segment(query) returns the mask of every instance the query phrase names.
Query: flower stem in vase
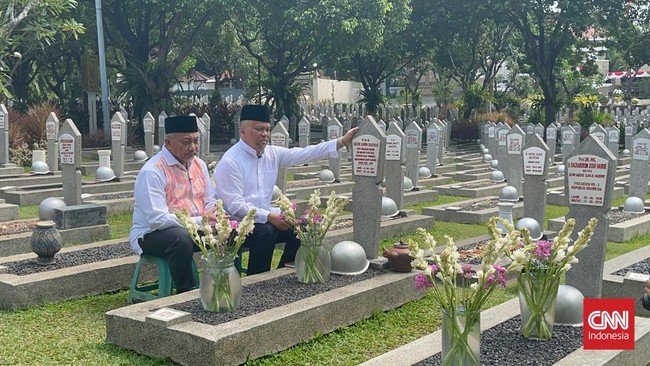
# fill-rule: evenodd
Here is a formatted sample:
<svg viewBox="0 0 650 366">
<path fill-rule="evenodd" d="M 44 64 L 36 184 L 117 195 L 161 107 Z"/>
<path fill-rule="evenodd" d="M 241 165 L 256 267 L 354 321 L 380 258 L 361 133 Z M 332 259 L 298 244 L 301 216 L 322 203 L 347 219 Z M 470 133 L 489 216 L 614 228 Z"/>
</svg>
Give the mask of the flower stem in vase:
<svg viewBox="0 0 650 366">
<path fill-rule="evenodd" d="M 552 337 L 555 313 L 555 309 L 559 284 L 559 278 L 556 278 L 542 274 L 531 274 L 523 273 L 519 276 L 518 283 L 520 304 L 522 320 L 522 332 L 523 336 L 530 339 L 547 340 Z"/>
<path fill-rule="evenodd" d="M 466 311 L 464 308 L 460 307 L 452 310 L 442 308 L 442 365 L 480 365 L 480 310 Z"/>
</svg>

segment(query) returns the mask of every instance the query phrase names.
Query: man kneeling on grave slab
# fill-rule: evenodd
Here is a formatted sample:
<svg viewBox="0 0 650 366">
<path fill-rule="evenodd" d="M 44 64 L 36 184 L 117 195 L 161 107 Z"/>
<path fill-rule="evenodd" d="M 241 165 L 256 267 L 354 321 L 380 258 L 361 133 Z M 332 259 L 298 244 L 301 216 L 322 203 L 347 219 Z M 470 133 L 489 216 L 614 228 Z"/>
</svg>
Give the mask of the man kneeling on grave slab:
<svg viewBox="0 0 650 366">
<path fill-rule="evenodd" d="M 218 162 L 213 175 L 217 186 L 217 197 L 223 201 L 224 207 L 235 219 L 241 220 L 252 208 L 256 208 L 254 231 L 246 239 L 244 246 L 250 248 L 247 275 L 269 271 L 276 242 L 285 242 L 284 251 L 278 267 L 283 267 L 288 262 L 293 261 L 300 243 L 293 230 L 282 217 L 278 208 L 271 208 L 272 195 L 279 169 L 311 162 L 330 156 L 334 157 L 343 146 L 350 144 L 358 128 L 352 128 L 341 138 L 302 148 L 286 148 L 278 146 L 268 146 L 270 134 L 270 113 L 267 106 L 259 105 L 247 105 L 242 108 L 240 116 L 240 141 L 231 147 Z"/>
<path fill-rule="evenodd" d="M 136 177 L 134 196 L 135 202 L 132 226 L 129 239 L 131 246 L 138 255 L 148 255 L 162 257 L 168 260 L 172 279 L 176 285 L 177 293 L 188 291 L 196 286 L 192 265 L 192 254 L 200 250 L 194 243 L 187 230 L 175 216 L 175 212 L 186 209 L 197 223 L 201 224 L 202 216 L 207 215 L 210 220 L 217 220 L 214 211 L 216 201 L 214 184 L 210 183 L 210 176 L 205 162 L 195 156 L 199 150 L 199 135 L 196 116 L 178 116 L 165 119 L 165 138 L 164 145 L 160 152 L 147 161 Z"/>
</svg>

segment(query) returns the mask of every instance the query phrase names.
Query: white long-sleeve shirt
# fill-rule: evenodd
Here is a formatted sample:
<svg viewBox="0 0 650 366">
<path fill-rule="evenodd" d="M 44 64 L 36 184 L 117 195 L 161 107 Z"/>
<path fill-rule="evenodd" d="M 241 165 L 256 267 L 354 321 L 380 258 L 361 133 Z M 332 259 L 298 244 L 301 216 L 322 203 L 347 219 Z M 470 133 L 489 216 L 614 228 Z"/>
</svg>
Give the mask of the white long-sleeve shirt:
<svg viewBox="0 0 650 366">
<path fill-rule="evenodd" d="M 139 172 L 136 178 L 134 192 L 134 205 L 133 222 L 129 237 L 130 245 L 139 256 L 143 252 L 137 241 L 147 233 L 157 230 L 172 227 L 182 227 L 174 213 L 178 210 L 187 209 L 196 222 L 200 223 L 204 211 L 210 209 L 216 201 L 214 184 L 210 181 L 210 177 L 205 162 L 195 156 L 187 170 L 164 146 L 161 151 L 146 162 Z"/>
<path fill-rule="evenodd" d="M 262 156 L 258 158 L 256 151 L 241 140 L 225 153 L 216 166 L 213 177 L 216 183 L 217 198 L 223 201 L 225 210 L 233 217 L 241 220 L 252 208 L 256 208 L 255 223 L 266 223 L 268 215 L 271 211 L 271 201 L 274 187 L 279 169 L 311 162 L 328 157 L 336 158 L 337 154 L 337 141 L 334 140 L 302 148 L 287 148 L 270 145 L 266 147 Z"/>
</svg>

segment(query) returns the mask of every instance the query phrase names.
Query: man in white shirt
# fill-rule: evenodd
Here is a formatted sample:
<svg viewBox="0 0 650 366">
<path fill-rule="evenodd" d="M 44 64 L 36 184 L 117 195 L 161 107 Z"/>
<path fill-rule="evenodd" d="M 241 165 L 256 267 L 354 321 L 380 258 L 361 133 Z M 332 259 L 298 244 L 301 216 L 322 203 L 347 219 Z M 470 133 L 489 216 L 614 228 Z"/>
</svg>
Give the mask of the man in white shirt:
<svg viewBox="0 0 650 366">
<path fill-rule="evenodd" d="M 196 287 L 192 265 L 192 254 L 200 249 L 193 242 L 188 232 L 174 215 L 176 211 L 187 209 L 196 222 L 200 223 L 204 214 L 212 220 L 216 219 L 213 210 L 215 202 L 215 188 L 211 181 L 205 162 L 195 156 L 199 150 L 199 136 L 196 116 L 178 116 L 164 119 L 166 132 L 164 146 L 160 152 L 147 161 L 136 177 L 134 196 L 135 202 L 132 227 L 130 233 L 130 245 L 138 255 L 144 254 L 161 257 L 168 259 L 171 275 L 178 293 L 184 292 Z"/>
<path fill-rule="evenodd" d="M 285 263 L 293 261 L 300 242 L 291 228 L 281 217 L 279 209 L 271 209 L 272 195 L 279 169 L 315 161 L 329 156 L 336 157 L 337 151 L 345 145 L 349 145 L 358 128 L 354 128 L 338 139 L 303 148 L 287 148 L 276 146 L 268 146 L 270 133 L 270 116 L 268 107 L 260 105 L 247 105 L 241 109 L 240 140 L 225 153 L 218 163 L 213 174 L 217 188 L 217 197 L 223 201 L 225 210 L 237 220 L 241 220 L 251 208 L 256 208 L 255 229 L 247 238 L 244 246 L 249 247 L 248 275 L 269 271 L 276 242 L 285 242 L 285 248 L 278 267 L 283 267 Z"/>
</svg>

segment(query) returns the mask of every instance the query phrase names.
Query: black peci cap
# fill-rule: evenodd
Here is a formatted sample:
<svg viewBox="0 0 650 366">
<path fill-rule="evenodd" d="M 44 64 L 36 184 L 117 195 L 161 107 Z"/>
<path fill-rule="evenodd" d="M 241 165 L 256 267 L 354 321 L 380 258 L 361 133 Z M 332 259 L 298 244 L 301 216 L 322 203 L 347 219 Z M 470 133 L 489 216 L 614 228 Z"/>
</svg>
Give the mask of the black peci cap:
<svg viewBox="0 0 650 366">
<path fill-rule="evenodd" d="M 173 117 L 169 117 L 165 119 L 165 133 L 175 133 L 179 132 L 184 133 L 189 133 L 198 132 L 198 128 L 196 116 L 175 116 Z"/>
</svg>

